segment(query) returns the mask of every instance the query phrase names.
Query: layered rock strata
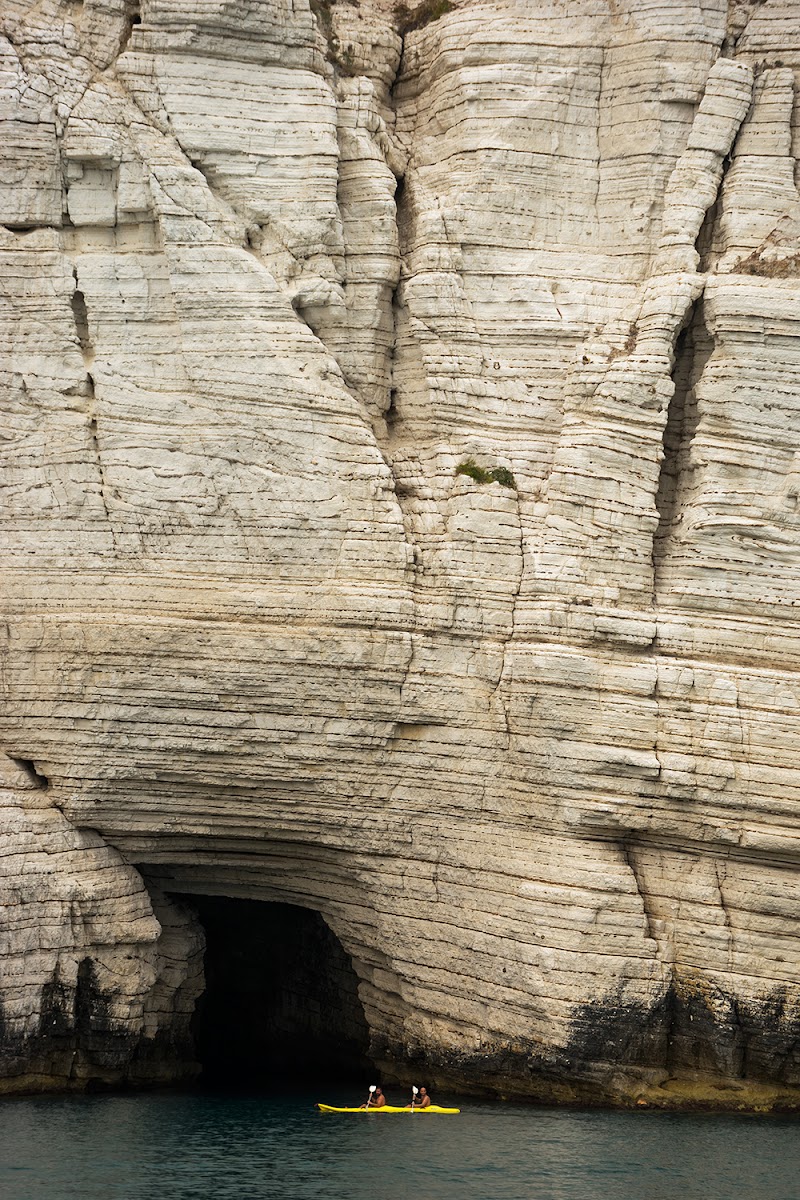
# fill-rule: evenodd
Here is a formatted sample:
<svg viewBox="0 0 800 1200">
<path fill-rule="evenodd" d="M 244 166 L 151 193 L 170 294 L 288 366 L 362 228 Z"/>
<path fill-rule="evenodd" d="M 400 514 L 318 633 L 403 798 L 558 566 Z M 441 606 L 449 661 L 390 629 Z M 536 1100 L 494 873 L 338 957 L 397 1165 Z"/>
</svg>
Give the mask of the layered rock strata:
<svg viewBox="0 0 800 1200">
<path fill-rule="evenodd" d="M 191 894 L 277 901 L 318 910 L 353 962 L 376 1061 L 387 1075 L 547 1099 L 795 1107 L 800 1099 L 798 731 L 800 727 L 800 331 L 797 327 L 800 209 L 796 180 L 800 6 L 793 0 L 456 0 L 395 10 L 389 0 L 204 0 L 6 0 L 0 20 L 2 333 L 4 602 L 3 647 L 3 1088 L 162 1080 L 192 1074 L 191 1015 L 202 988 L 203 939 Z"/>
</svg>

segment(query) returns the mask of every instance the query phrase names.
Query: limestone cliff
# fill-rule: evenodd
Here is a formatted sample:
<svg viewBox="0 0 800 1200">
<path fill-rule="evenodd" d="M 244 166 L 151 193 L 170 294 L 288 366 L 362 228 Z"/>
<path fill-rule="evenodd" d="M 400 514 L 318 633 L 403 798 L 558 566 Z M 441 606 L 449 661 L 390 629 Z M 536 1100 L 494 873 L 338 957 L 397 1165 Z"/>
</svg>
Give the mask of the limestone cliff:
<svg viewBox="0 0 800 1200">
<path fill-rule="evenodd" d="M 202 929 L 186 897 L 223 895 L 300 905 L 320 912 L 354 963 L 374 1058 L 386 1073 L 543 1098 L 796 1105 L 800 1096 L 800 821 L 800 389 L 799 0 L 429 0 L 396 8 L 387 0 L 5 0 L 0 15 L 0 190 L 3 575 L 3 1086 L 9 1089 L 172 1078 L 191 1070 L 190 1016 L 202 988 Z"/>
</svg>

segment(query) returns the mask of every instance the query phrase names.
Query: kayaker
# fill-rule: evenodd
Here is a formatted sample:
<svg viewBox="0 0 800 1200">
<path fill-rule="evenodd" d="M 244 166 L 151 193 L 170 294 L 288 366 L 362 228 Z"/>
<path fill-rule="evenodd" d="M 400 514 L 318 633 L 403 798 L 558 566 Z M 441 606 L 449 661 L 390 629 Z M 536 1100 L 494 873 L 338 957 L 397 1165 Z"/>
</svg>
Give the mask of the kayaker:
<svg viewBox="0 0 800 1200">
<path fill-rule="evenodd" d="M 380 1087 L 376 1087 L 373 1093 L 372 1091 L 367 1102 L 358 1107 L 362 1109 L 383 1107 L 386 1103 L 385 1097 Z"/>
<path fill-rule="evenodd" d="M 414 1109 L 425 1109 L 431 1105 L 431 1099 L 425 1087 L 420 1087 L 418 1096 L 415 1100 L 413 1106 Z M 406 1105 L 407 1110 L 412 1110 L 412 1105 Z"/>
</svg>

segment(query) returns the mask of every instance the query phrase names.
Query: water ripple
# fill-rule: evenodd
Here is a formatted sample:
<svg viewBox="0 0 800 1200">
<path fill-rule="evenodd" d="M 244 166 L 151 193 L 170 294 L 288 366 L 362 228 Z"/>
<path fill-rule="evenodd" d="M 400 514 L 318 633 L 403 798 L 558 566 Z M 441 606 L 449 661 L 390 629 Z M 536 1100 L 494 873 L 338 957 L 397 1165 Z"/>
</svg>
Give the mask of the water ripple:
<svg viewBox="0 0 800 1200">
<path fill-rule="evenodd" d="M 797 1120 L 790 1118 L 567 1111 L 465 1101 L 459 1117 L 353 1116 L 317 1113 L 312 1096 L 238 1097 L 197 1094 L 34 1098 L 3 1101 L 0 1105 L 0 1194 L 4 1200 L 324 1200 L 440 1200 L 796 1200 L 800 1195 L 800 1142 Z"/>
</svg>

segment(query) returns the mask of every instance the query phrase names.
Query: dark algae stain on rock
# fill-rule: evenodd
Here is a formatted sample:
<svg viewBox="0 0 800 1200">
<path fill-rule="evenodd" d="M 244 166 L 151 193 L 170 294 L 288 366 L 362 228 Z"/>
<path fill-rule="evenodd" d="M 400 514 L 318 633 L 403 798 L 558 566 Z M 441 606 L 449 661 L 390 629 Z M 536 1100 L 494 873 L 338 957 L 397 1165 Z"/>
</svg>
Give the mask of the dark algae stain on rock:
<svg viewBox="0 0 800 1200">
<path fill-rule="evenodd" d="M 487 1048 L 473 1055 L 443 1054 L 437 1050 L 385 1045 L 374 1047 L 389 1077 L 409 1080 L 427 1071 L 432 1080 L 484 1094 L 522 1096 L 544 1102 L 676 1108 L 795 1111 L 800 1107 L 796 1090 L 800 1077 L 800 1021 L 787 1013 L 785 996 L 778 994 L 744 1011 L 741 1003 L 687 982 L 669 987 L 660 1001 L 651 1006 L 609 1001 L 575 1008 L 569 1040 L 563 1048 L 523 1042 Z"/>
<path fill-rule="evenodd" d="M 0 1067 L 8 1085 L 0 1091 L 75 1090 L 103 1090 L 127 1086 L 146 1086 L 161 1082 L 176 1083 L 193 1079 L 197 1072 L 193 1044 L 188 1037 L 162 1029 L 154 1039 L 138 1034 L 112 1016 L 113 997 L 99 986 L 97 964 L 86 956 L 79 964 L 75 984 L 67 983 L 59 968 L 42 989 L 40 1016 L 37 1032 L 29 1035 L 11 1034 L 7 1022 L 0 1022 Z"/>
<path fill-rule="evenodd" d="M 115 1083 L 136 1052 L 137 1040 L 115 1028 L 109 1017 L 109 1001 L 98 986 L 95 967 L 88 956 L 79 962 L 75 984 L 66 981 L 59 965 L 42 989 L 38 1030 L 30 1035 L 9 1035 L 7 1024 L 3 1026 L 2 1061 L 9 1077 L 29 1077 L 33 1087 L 38 1078 L 66 1087 L 72 1085 L 87 1087 L 106 1078 Z"/>
</svg>

